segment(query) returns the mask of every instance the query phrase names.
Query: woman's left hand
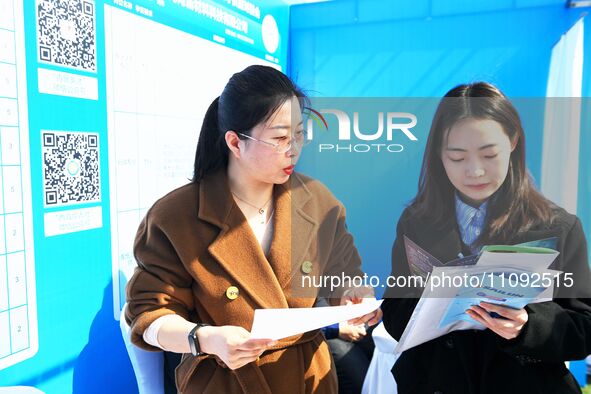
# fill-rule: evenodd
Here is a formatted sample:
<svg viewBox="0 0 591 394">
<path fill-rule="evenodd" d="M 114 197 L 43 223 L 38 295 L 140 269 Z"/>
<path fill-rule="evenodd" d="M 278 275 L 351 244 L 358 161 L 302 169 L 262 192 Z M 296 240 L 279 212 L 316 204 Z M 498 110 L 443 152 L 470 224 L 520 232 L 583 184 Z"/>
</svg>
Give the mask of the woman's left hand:
<svg viewBox="0 0 591 394">
<path fill-rule="evenodd" d="M 349 289 L 344 292 L 340 302 L 341 305 L 356 304 L 363 302 L 363 300 L 368 298 L 375 299 L 373 288 L 369 287 L 358 287 Z M 370 326 L 377 324 L 382 318 L 382 312 L 380 308 L 377 309 L 367 314 L 351 320 L 347 323 L 354 325 L 359 325 L 367 323 Z"/>
<path fill-rule="evenodd" d="M 528 313 L 524 308 L 516 309 L 484 302 L 482 302 L 478 305 L 475 305 L 466 310 L 468 315 L 500 336 L 508 340 L 516 338 L 520 333 L 528 320 Z M 490 317 L 490 312 L 496 312 L 501 318 Z"/>
</svg>

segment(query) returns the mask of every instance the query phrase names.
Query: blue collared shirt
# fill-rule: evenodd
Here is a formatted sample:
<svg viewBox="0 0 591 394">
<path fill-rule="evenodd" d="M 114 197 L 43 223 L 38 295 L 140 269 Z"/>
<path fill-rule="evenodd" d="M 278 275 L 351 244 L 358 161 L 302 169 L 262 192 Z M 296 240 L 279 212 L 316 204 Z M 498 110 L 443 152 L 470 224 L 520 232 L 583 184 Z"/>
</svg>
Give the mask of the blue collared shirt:
<svg viewBox="0 0 591 394">
<path fill-rule="evenodd" d="M 469 247 L 472 253 L 478 253 L 480 248 L 475 245 L 473 246 L 474 242 L 480 235 L 483 230 L 487 212 L 488 200 L 486 201 L 477 208 L 475 208 L 463 202 L 456 192 L 455 197 L 455 202 L 456 218 L 463 243 Z"/>
</svg>

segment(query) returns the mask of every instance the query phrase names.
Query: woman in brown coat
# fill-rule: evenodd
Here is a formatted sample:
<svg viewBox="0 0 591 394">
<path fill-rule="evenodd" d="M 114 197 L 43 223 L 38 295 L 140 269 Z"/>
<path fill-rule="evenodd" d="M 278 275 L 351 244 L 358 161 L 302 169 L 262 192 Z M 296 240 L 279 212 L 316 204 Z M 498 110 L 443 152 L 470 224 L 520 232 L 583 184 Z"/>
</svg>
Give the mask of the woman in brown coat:
<svg viewBox="0 0 591 394">
<path fill-rule="evenodd" d="M 275 341 L 249 338 L 255 308 L 312 308 L 318 295 L 330 298 L 333 303 L 360 302 L 363 296 L 373 296 L 372 290 L 340 287 L 320 294 L 321 289 L 303 286 L 306 277 L 338 276 L 361 277 L 360 260 L 351 236 L 346 229 L 344 208 L 321 183 L 293 171 L 305 140 L 301 112 L 304 95 L 284 74 L 270 67 L 251 66 L 231 78 L 220 97 L 212 103 L 205 116 L 198 143 L 192 182 L 171 192 L 153 205 L 141 224 L 136 237 L 134 251 L 138 266 L 127 287 L 127 319 L 132 329 L 132 342 L 145 349 L 184 353 L 176 373 L 177 390 L 186 393 L 337 393 L 337 384 L 332 360 L 323 335 L 317 330 Z M 382 315 L 379 310 L 360 318 L 357 322 L 376 323 Z"/>
</svg>

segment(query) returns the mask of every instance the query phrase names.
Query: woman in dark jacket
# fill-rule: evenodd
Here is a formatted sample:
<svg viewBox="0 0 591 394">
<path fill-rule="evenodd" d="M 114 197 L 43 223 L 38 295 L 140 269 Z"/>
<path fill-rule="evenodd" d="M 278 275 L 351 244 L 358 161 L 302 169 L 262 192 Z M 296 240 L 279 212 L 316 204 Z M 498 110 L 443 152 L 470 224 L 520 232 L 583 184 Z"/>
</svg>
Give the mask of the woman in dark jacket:
<svg viewBox="0 0 591 394">
<path fill-rule="evenodd" d="M 404 245 L 404 235 L 442 262 L 479 252 L 480 246 L 494 244 L 514 244 L 556 236 L 559 255 L 549 268 L 564 272 L 557 282 L 553 301 L 531 304 L 520 310 L 484 303 L 470 307 L 466 313 L 486 329 L 455 331 L 403 352 L 392 370 L 400 393 L 577 393 L 582 391 L 565 365 L 565 361 L 585 358 L 591 351 L 591 284 L 585 237 L 579 219 L 553 204 L 536 191 L 525 166 L 524 135 L 519 115 L 509 100 L 494 86 L 483 82 L 457 86 L 445 95 L 435 114 L 425 152 L 417 196 L 399 219 L 392 255 L 392 273 L 394 277 L 411 276 Z M 399 341 L 423 289 L 389 288 L 382 306 L 386 330 Z"/>
</svg>

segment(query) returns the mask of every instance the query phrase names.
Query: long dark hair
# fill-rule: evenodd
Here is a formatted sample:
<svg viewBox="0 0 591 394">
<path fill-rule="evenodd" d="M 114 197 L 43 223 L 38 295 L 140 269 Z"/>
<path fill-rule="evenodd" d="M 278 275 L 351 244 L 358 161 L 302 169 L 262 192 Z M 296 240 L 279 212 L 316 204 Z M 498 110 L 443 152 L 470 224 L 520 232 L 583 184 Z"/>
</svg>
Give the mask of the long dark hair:
<svg viewBox="0 0 591 394">
<path fill-rule="evenodd" d="M 207 111 L 201 129 L 196 151 L 194 166 L 193 182 L 199 182 L 203 177 L 227 166 L 229 153 L 224 136 L 227 131 L 231 130 L 248 135 L 255 126 L 268 120 L 271 115 L 286 101 L 295 97 L 300 101 L 301 109 L 307 98 L 302 92 L 289 78 L 279 71 L 271 67 L 258 65 L 253 65 L 232 76 L 226 85 L 221 95 L 212 102 Z"/>
<path fill-rule="evenodd" d="M 554 205 L 536 190 L 525 163 L 525 136 L 519 115 L 510 100 L 496 87 L 486 82 L 459 85 L 448 92 L 440 102 L 435 114 L 430 131 L 423 160 L 417 195 L 409 207 L 413 213 L 422 218 L 429 218 L 437 226 L 447 222 L 454 213 L 454 188 L 447 176 L 441 158 L 442 147 L 449 130 L 458 122 L 464 119 L 492 120 L 499 123 L 510 140 L 516 144 L 511 156 L 507 177 L 499 189 L 491 196 L 487 210 L 486 228 L 477 242 L 481 245 L 489 243 L 509 243 L 516 234 L 526 231 L 535 225 L 550 224 L 554 218 Z"/>
</svg>

